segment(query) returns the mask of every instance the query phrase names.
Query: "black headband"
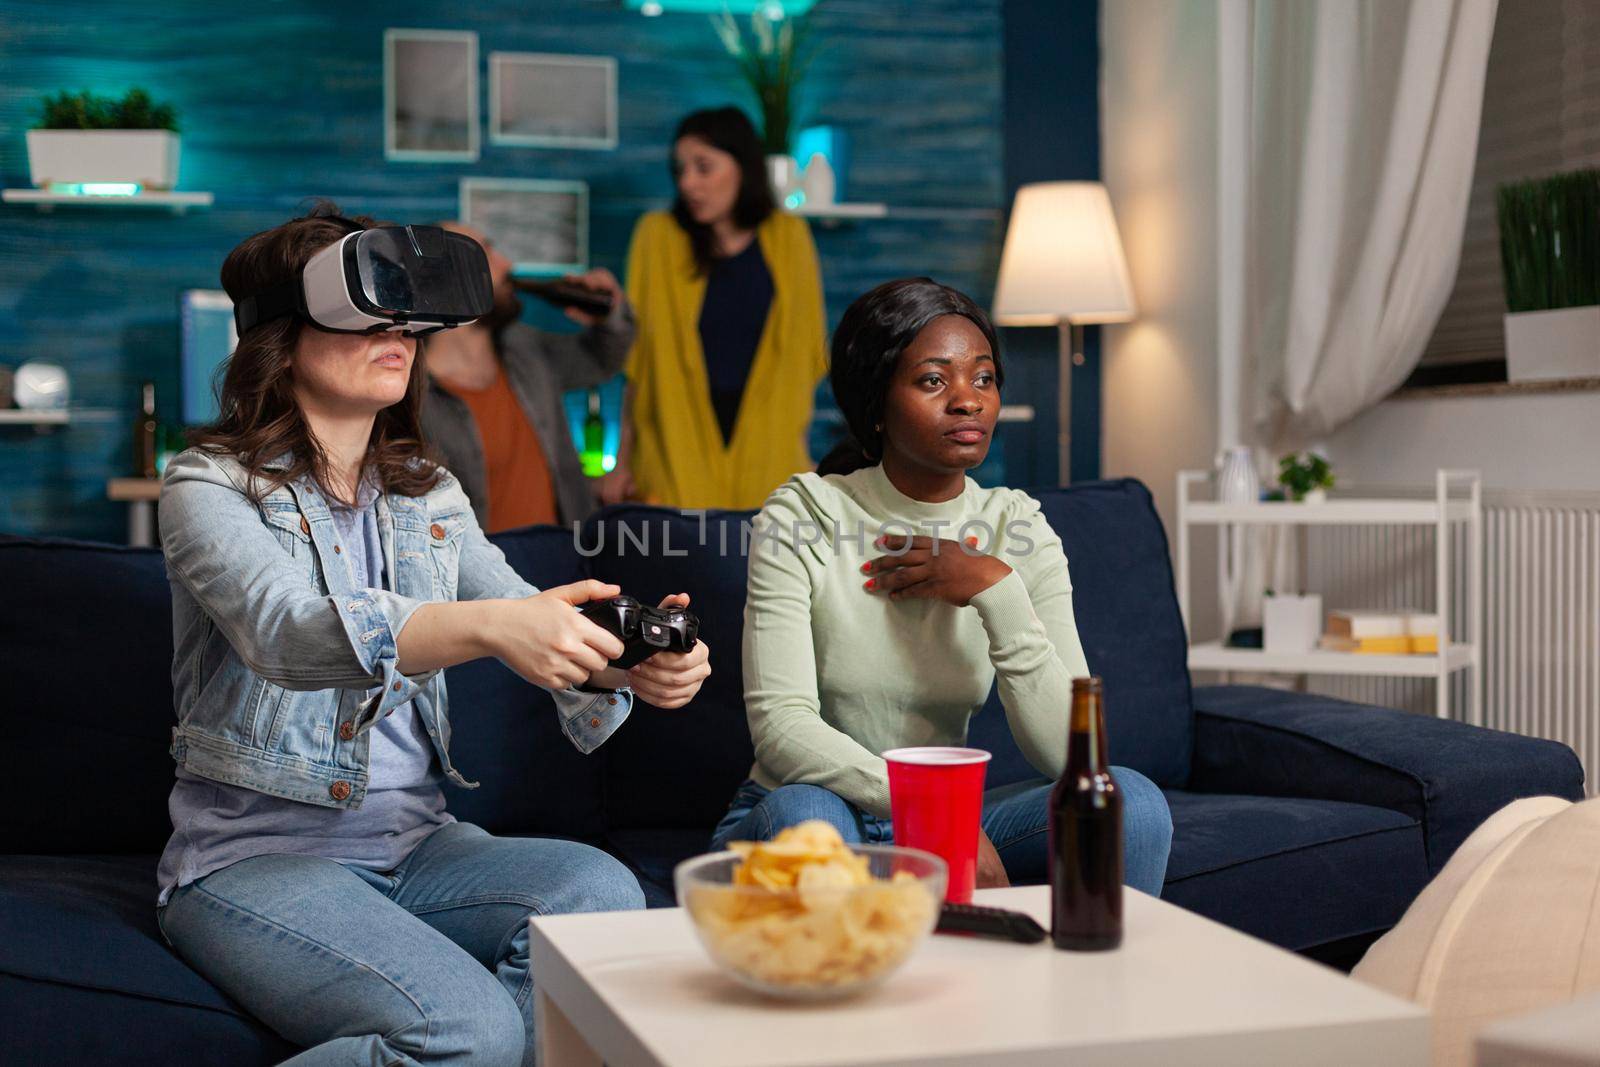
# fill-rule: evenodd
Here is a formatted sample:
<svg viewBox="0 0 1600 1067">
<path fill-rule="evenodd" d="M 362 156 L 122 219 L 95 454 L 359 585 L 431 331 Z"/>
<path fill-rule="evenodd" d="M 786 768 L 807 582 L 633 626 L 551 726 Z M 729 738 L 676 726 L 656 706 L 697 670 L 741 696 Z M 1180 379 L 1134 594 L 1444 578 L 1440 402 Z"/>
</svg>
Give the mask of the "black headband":
<svg viewBox="0 0 1600 1067">
<path fill-rule="evenodd" d="M 240 301 L 234 309 L 236 332 L 241 336 L 258 324 L 282 317 L 303 316 L 307 313 L 301 279 L 301 270 L 297 270 L 292 278 L 273 285 Z M 344 215 L 329 214 L 305 217 L 343 225 L 347 231 L 345 236 L 368 228 Z"/>
</svg>

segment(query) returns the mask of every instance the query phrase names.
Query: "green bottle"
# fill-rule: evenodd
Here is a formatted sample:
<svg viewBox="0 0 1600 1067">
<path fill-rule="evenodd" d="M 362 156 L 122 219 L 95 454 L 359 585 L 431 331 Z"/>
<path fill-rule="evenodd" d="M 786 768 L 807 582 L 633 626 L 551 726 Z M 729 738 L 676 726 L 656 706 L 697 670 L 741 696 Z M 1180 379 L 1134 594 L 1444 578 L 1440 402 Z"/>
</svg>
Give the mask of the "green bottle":
<svg viewBox="0 0 1600 1067">
<path fill-rule="evenodd" d="M 605 462 L 605 422 L 601 414 L 601 398 L 598 390 L 591 390 L 588 399 L 588 413 L 583 424 L 583 446 L 579 456 L 585 476 L 598 478 L 607 473 Z"/>
</svg>

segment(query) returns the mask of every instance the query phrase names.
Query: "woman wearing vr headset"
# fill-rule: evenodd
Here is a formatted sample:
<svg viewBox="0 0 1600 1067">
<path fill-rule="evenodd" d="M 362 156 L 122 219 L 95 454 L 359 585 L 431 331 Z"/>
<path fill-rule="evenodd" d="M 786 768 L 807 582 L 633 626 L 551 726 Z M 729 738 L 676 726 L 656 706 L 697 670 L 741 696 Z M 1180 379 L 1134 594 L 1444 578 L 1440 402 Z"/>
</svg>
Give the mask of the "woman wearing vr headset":
<svg viewBox="0 0 1600 1067">
<path fill-rule="evenodd" d="M 424 456 L 418 417 L 426 378 L 417 334 L 470 321 L 488 309 L 487 265 L 475 241 L 431 227 L 380 227 L 324 208 L 248 239 L 226 257 L 221 281 L 236 304 L 240 339 L 221 384 L 221 417 L 169 464 L 161 497 L 162 540 L 174 597 L 177 780 L 168 803 L 174 830 L 160 863 L 159 925 L 191 965 L 285 1038 L 308 1048 L 293 1063 L 533 1063 L 532 992 L 526 921 L 530 914 L 640 908 L 644 899 L 631 872 L 600 851 L 568 841 L 497 838 L 448 814 L 440 781 L 473 786 L 453 764 L 443 667 L 490 655 L 552 694 L 564 734 L 584 753 L 601 744 L 628 716 L 634 692 L 663 708 L 686 704 L 708 672 L 705 645 L 622 672 L 607 666 L 624 645 L 573 607 L 621 591 L 593 580 L 538 592 L 521 579 L 483 535 L 457 480 Z"/>
<path fill-rule="evenodd" d="M 1048 792 L 1065 765 L 1072 678 L 1091 674 L 1074 619 L 1072 586 L 1062 542 L 1033 498 L 1019 490 L 980 487 L 966 475 L 986 458 L 998 417 L 1003 370 L 996 334 L 986 315 L 966 296 L 925 277 L 880 284 L 848 307 L 832 339 L 831 385 L 851 435 L 811 473 L 797 475 L 771 495 L 757 520 L 749 560 L 749 590 L 744 632 L 744 691 L 756 762 L 712 840 L 762 839 L 805 819 L 827 819 L 850 841 L 885 842 L 893 835 L 884 751 L 905 746 L 965 744 L 969 718 L 982 708 L 995 680 L 1013 736 L 1040 778 L 991 790 L 984 798 L 977 874 L 979 886 L 1046 880 Z M 1114 768 L 1124 800 L 1125 880 L 1145 893 L 1161 893 L 1172 824 L 1162 791 L 1136 770 Z"/>
</svg>

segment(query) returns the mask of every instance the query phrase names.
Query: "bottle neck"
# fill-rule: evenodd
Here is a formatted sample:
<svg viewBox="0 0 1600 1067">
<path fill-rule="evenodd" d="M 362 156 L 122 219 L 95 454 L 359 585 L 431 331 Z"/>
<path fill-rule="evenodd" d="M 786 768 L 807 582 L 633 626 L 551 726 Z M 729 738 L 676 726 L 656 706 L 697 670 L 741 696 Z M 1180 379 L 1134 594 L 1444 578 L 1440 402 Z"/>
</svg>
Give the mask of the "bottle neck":
<svg viewBox="0 0 1600 1067">
<path fill-rule="evenodd" d="M 1107 743 L 1104 724 L 1103 703 L 1098 696 L 1074 694 L 1070 720 L 1067 759 L 1067 768 L 1072 771 L 1100 772 L 1108 769 Z"/>
</svg>

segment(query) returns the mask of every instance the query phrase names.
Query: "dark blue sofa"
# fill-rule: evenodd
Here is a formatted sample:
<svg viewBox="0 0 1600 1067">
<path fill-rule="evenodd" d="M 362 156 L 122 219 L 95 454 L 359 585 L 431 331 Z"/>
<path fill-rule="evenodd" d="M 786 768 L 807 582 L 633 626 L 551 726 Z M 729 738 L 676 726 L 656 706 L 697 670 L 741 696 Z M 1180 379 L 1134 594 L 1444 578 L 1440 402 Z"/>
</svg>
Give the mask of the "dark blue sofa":
<svg viewBox="0 0 1600 1067">
<path fill-rule="evenodd" d="M 1476 824 L 1511 799 L 1536 793 L 1580 797 L 1583 771 L 1566 746 L 1372 707 L 1243 686 L 1191 689 L 1164 533 L 1143 485 L 1118 480 L 1038 493 L 1071 559 L 1078 618 L 1090 665 L 1106 679 L 1113 760 L 1146 772 L 1166 789 L 1176 825 L 1165 898 L 1291 950 L 1315 950 L 1386 930 Z M 293 1051 L 239 1010 L 164 946 L 153 919 L 155 858 L 168 835 L 171 617 L 166 580 L 157 552 L 61 541 L 0 539 L 0 683 L 0 727 L 8 744 L 0 795 L 0 1062 L 272 1063 Z M 594 575 L 649 600 L 684 589 L 692 593 L 716 669 L 691 707 L 670 712 L 643 706 L 605 747 L 585 758 L 561 737 L 546 697 L 491 661 L 450 670 L 457 765 L 483 788 L 451 793 L 453 813 L 497 833 L 562 835 L 598 843 L 634 866 L 655 904 L 668 903 L 671 865 L 699 850 L 752 759 L 740 694 L 740 635 L 745 594 L 740 512 L 698 516 L 628 505 L 606 511 L 585 527 L 580 547 L 567 532 L 540 527 L 496 537 L 515 568 L 541 587 Z M 973 723 L 972 742 L 995 751 L 991 785 L 1030 775 L 993 699 Z"/>
</svg>

